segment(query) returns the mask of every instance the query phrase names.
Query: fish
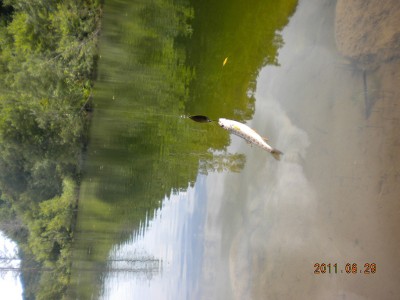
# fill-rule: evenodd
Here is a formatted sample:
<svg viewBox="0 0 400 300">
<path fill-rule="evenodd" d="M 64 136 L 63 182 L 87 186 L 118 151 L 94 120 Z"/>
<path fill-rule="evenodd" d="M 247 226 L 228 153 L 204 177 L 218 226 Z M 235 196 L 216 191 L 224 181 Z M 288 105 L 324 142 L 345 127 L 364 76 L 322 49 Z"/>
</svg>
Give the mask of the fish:
<svg viewBox="0 0 400 300">
<path fill-rule="evenodd" d="M 258 146 L 272 154 L 272 155 L 276 160 L 280 160 L 280 156 L 284 153 L 274 148 L 267 143 L 268 139 L 261 136 L 254 130 L 248 126 L 242 123 L 233 120 L 222 118 L 218 118 L 218 125 L 224 129 L 244 139 L 249 143 Z"/>
<path fill-rule="evenodd" d="M 228 57 L 226 57 L 223 62 L 222 66 L 225 66 L 228 60 Z"/>
</svg>

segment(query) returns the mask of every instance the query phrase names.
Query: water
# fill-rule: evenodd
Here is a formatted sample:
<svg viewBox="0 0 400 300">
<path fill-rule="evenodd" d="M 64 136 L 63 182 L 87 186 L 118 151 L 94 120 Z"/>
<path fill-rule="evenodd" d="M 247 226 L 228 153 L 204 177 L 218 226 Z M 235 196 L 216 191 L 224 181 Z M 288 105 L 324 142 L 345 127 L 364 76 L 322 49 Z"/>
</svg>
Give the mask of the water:
<svg viewBox="0 0 400 300">
<path fill-rule="evenodd" d="M 355 65 L 338 52 L 335 41 L 336 2 L 309 0 L 298 3 L 287 1 L 271 4 L 254 1 L 250 4 L 223 2 L 213 10 L 211 3 L 194 4 L 194 9 L 182 2 L 161 6 L 160 2 L 106 3 L 99 72 L 85 178 L 81 187 L 78 218 L 73 249 L 74 257 L 68 298 L 135 299 L 145 297 L 149 299 L 394 299 L 399 291 L 396 271 L 399 266 L 397 229 L 399 224 L 398 181 L 399 168 L 398 107 L 395 101 L 399 92 L 392 77 L 399 79 L 399 63 L 397 59 L 382 62 L 376 67 Z M 237 137 L 232 137 L 214 124 L 200 124 L 183 117 L 189 114 L 204 114 L 211 118 L 226 117 L 245 122 L 261 134 L 269 137 L 271 144 L 284 152 L 281 162 L 275 161 L 269 154 Z M 331 265 L 330 273 L 322 268 L 322 264 Z M 376 264 L 376 272 L 371 272 L 371 264 Z M 170 15 L 189 17 L 178 20 Z"/>
</svg>

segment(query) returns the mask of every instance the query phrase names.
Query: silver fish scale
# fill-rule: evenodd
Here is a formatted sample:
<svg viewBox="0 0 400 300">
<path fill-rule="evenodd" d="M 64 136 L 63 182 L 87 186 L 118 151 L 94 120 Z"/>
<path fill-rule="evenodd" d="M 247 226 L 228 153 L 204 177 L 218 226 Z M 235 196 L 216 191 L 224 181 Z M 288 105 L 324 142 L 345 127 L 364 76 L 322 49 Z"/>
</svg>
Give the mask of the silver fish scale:
<svg viewBox="0 0 400 300">
<path fill-rule="evenodd" d="M 237 128 L 229 127 L 229 131 L 234 134 L 244 139 L 248 142 L 256 145 L 268 151 L 271 151 L 265 145 L 259 142 L 259 141 L 252 137 L 248 135 L 247 135 L 241 131 L 236 129 Z"/>
</svg>

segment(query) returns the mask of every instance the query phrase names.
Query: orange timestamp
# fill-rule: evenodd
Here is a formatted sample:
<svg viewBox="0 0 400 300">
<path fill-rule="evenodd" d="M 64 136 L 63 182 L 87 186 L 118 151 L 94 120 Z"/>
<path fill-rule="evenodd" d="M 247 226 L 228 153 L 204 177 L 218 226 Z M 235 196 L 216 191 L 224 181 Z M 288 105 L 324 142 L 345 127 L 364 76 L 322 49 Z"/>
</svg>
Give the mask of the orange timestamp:
<svg viewBox="0 0 400 300">
<path fill-rule="evenodd" d="M 338 274 L 342 273 L 351 274 L 375 274 L 377 271 L 377 267 L 376 263 L 364 263 L 363 268 L 361 263 L 360 267 L 357 263 L 345 263 L 344 268 L 339 266 L 338 263 L 315 263 L 314 266 L 314 274 Z"/>
</svg>

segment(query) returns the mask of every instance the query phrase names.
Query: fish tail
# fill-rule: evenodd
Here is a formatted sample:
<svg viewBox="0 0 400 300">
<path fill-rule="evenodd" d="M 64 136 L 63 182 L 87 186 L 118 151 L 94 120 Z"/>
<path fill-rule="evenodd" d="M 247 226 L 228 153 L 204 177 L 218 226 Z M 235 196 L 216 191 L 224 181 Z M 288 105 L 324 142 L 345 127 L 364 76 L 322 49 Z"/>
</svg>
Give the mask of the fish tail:
<svg viewBox="0 0 400 300">
<path fill-rule="evenodd" d="M 276 149 L 272 149 L 270 152 L 273 156 L 275 159 L 279 161 L 280 159 L 280 155 L 284 154 L 280 151 Z"/>
</svg>

